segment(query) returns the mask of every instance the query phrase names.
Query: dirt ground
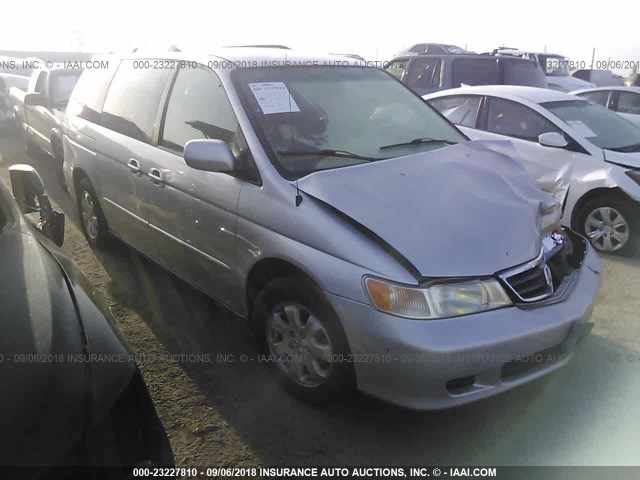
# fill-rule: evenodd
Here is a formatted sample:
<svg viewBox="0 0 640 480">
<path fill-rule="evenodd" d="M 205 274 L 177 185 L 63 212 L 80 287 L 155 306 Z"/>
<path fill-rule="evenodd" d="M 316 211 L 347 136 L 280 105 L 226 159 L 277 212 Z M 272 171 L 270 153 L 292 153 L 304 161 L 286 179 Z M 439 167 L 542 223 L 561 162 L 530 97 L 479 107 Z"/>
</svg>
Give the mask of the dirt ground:
<svg viewBox="0 0 640 480">
<path fill-rule="evenodd" d="M 361 396 L 330 407 L 316 408 L 292 399 L 276 385 L 265 366 L 257 361 L 258 353 L 244 321 L 122 244 L 108 252 L 91 251 L 79 229 L 75 205 L 70 196 L 56 185 L 51 159 L 44 155 L 26 157 L 11 130 L 0 131 L 0 179 L 9 185 L 7 166 L 16 163 L 32 163 L 42 175 L 53 202 L 68 215 L 65 248 L 107 300 L 117 322 L 132 350 L 139 356 L 141 370 L 169 436 L 178 466 L 340 465 L 637 465 L 640 454 L 640 355 L 640 258 L 603 257 L 603 282 L 593 315 L 596 327 L 570 365 L 556 373 L 496 397 L 467 406 L 441 412 L 411 412 Z"/>
</svg>

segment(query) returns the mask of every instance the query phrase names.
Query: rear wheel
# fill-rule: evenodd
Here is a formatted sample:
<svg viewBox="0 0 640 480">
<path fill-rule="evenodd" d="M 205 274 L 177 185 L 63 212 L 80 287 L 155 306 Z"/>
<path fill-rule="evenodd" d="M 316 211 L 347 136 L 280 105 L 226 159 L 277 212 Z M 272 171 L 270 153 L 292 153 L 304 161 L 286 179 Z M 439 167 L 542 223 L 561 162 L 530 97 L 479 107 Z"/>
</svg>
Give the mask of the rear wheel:
<svg viewBox="0 0 640 480">
<path fill-rule="evenodd" d="M 324 404 L 333 402 L 342 395 L 352 392 L 355 386 L 355 376 L 352 365 L 349 361 L 349 349 L 346 338 L 338 318 L 321 291 L 308 280 L 294 277 L 273 280 L 259 293 L 256 299 L 252 318 L 259 331 L 263 332 L 265 344 L 269 354 L 269 361 L 285 389 L 294 396 L 313 404 Z"/>
<path fill-rule="evenodd" d="M 76 188 L 77 205 L 81 227 L 86 239 L 92 247 L 101 248 L 107 248 L 111 240 L 107 225 L 106 219 L 99 203 L 98 198 L 89 180 L 85 178 L 81 180 Z"/>
<path fill-rule="evenodd" d="M 583 235 L 589 239 L 594 248 L 601 252 L 606 253 L 629 254 L 634 250 L 639 222 L 637 217 L 640 212 L 633 208 L 630 202 L 617 196 L 607 195 L 592 199 L 585 203 L 577 214 L 577 225 Z"/>
</svg>

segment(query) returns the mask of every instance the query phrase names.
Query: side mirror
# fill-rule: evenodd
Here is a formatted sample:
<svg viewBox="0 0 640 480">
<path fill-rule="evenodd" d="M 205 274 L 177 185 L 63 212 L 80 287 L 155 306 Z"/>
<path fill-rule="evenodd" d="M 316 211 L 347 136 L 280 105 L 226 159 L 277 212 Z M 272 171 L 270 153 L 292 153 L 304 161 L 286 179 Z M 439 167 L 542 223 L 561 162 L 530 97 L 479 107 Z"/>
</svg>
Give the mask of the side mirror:
<svg viewBox="0 0 640 480">
<path fill-rule="evenodd" d="M 65 219 L 65 215 L 54 211 L 45 190 L 43 181 L 37 171 L 29 165 L 20 164 L 9 167 L 10 178 L 12 186 L 13 195 L 20 209 L 21 213 L 28 214 L 36 212 L 40 212 L 40 223 L 39 227 L 43 234 L 57 245 L 62 246 L 64 242 Z"/>
<path fill-rule="evenodd" d="M 31 165 L 18 164 L 9 167 L 10 178 L 12 186 L 13 195 L 22 213 L 27 214 L 39 211 L 39 199 L 45 195 L 45 189 L 43 181 L 37 171 Z"/>
<path fill-rule="evenodd" d="M 221 140 L 190 140 L 185 146 L 183 156 L 187 165 L 198 170 L 214 172 L 233 172 L 236 160 L 227 144 Z"/>
<path fill-rule="evenodd" d="M 45 106 L 45 97 L 40 93 L 27 93 L 24 98 L 24 102 L 25 106 Z"/>
<path fill-rule="evenodd" d="M 547 132 L 539 135 L 538 139 L 538 143 L 543 146 L 558 148 L 565 148 L 568 144 L 567 140 L 560 133 L 556 132 Z"/>
</svg>

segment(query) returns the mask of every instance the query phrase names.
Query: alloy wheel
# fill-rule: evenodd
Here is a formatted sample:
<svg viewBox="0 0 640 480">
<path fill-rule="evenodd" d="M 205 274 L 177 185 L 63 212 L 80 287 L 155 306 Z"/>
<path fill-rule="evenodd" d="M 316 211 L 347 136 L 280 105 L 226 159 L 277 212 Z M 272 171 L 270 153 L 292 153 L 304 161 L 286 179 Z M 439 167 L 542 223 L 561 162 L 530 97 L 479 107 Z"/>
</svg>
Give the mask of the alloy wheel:
<svg viewBox="0 0 640 480">
<path fill-rule="evenodd" d="M 272 358 L 283 372 L 298 384 L 307 387 L 317 387 L 325 383 L 331 375 L 333 350 L 330 338 L 321 320 L 302 305 L 291 302 L 278 305 L 268 315 L 266 325 L 266 339 Z"/>
<path fill-rule="evenodd" d="M 98 237 L 98 218 L 94 199 L 88 191 L 84 191 L 81 198 L 81 214 L 84 227 L 87 234 L 93 241 Z"/>
<path fill-rule="evenodd" d="M 599 207 L 590 212 L 585 219 L 585 233 L 595 248 L 604 252 L 613 252 L 622 249 L 629 242 L 630 232 L 629 223 L 619 211 L 611 207 Z"/>
</svg>

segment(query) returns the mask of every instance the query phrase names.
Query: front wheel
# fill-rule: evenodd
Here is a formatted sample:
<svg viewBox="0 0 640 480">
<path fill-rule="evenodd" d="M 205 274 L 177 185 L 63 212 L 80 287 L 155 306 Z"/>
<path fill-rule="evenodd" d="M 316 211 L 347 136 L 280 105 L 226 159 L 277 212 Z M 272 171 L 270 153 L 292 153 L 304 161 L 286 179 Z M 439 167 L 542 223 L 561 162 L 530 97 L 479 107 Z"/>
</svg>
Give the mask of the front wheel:
<svg viewBox="0 0 640 480">
<path fill-rule="evenodd" d="M 349 347 L 341 325 L 337 316 L 321 291 L 308 280 L 292 277 L 273 280 L 257 296 L 252 317 L 255 325 L 262 332 L 269 355 L 269 360 L 285 389 L 294 396 L 313 404 L 327 404 L 354 390 L 355 378 L 353 367 L 349 360 Z"/>
<path fill-rule="evenodd" d="M 604 253 L 630 254 L 633 249 L 635 237 L 638 232 L 638 211 L 634 210 L 629 201 L 611 195 L 607 195 L 590 200 L 578 211 L 577 226 L 597 250 Z"/>
</svg>

